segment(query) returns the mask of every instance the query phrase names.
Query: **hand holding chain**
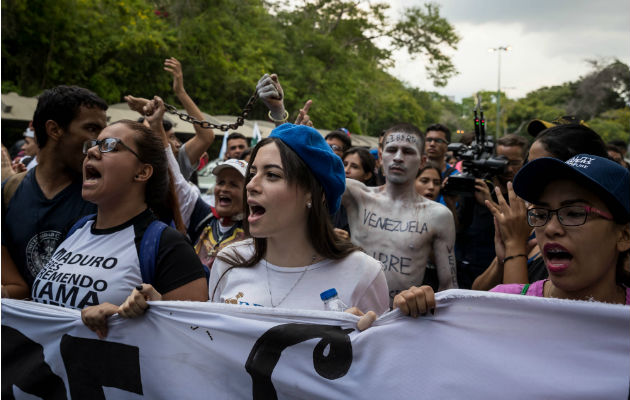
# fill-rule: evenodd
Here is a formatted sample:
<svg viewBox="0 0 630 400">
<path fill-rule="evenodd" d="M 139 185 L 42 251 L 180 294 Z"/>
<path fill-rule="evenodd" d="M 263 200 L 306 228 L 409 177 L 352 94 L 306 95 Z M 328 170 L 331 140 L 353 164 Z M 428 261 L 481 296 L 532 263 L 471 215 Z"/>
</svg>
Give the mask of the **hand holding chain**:
<svg viewBox="0 0 630 400">
<path fill-rule="evenodd" d="M 205 120 L 200 121 L 189 115 L 183 112 L 179 112 L 174 106 L 165 103 L 164 105 L 168 113 L 176 115 L 182 120 L 199 126 L 204 129 L 217 129 L 222 131 L 235 130 L 244 124 L 244 120 L 252 110 L 254 105 L 258 98 L 257 92 L 254 92 L 243 109 L 241 115 L 237 117 L 236 122 L 231 124 L 214 124 Z"/>
</svg>

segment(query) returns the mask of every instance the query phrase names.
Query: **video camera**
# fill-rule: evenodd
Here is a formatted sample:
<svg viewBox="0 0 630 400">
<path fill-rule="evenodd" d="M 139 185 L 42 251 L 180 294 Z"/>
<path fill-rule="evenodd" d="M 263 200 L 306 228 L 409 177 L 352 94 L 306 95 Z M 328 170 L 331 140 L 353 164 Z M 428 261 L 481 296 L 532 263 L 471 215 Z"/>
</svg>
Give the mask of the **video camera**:
<svg viewBox="0 0 630 400">
<path fill-rule="evenodd" d="M 485 125 L 485 121 L 480 99 L 478 96 L 476 106 L 474 110 L 474 117 L 475 139 L 470 146 L 460 143 L 448 144 L 448 151 L 452 151 L 456 158 L 462 160 L 462 174 L 450 176 L 443 190 L 443 194 L 456 194 L 466 196 L 471 196 L 475 194 L 475 178 L 483 179 L 490 186 L 490 190 L 493 190 L 491 179 L 492 177 L 504 174 L 508 165 L 508 160 L 502 156 L 493 156 L 495 143 L 490 138 L 486 138 Z M 480 114 L 480 119 L 478 116 L 478 111 Z"/>
</svg>

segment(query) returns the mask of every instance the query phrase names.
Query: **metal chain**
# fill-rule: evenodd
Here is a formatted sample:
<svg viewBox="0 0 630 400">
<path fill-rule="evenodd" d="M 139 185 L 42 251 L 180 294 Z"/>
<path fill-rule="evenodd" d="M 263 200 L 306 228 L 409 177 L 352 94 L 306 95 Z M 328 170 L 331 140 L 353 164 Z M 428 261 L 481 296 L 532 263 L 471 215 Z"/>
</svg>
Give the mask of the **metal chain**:
<svg viewBox="0 0 630 400">
<path fill-rule="evenodd" d="M 236 122 L 231 124 L 214 124 L 205 120 L 198 120 L 191 116 L 183 112 L 179 112 L 174 106 L 165 103 L 166 112 L 179 116 L 181 120 L 198 125 L 202 128 L 207 129 L 218 129 L 222 131 L 234 130 L 243 125 L 245 119 L 252 110 L 254 105 L 258 98 L 257 92 L 254 92 L 243 109 L 240 116 L 238 116 Z"/>
</svg>

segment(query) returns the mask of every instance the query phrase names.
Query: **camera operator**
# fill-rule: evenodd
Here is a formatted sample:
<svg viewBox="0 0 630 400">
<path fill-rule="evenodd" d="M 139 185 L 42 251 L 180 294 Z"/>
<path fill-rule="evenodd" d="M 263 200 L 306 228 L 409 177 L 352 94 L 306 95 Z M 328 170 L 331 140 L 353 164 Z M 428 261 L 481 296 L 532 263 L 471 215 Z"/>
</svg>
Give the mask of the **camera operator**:
<svg viewBox="0 0 630 400">
<path fill-rule="evenodd" d="M 459 225 L 456 242 L 456 256 L 458 267 L 458 281 L 460 288 L 469 289 L 477 276 L 481 274 L 495 257 L 494 238 L 494 223 L 492 214 L 485 205 L 485 200 L 492 200 L 496 202 L 495 193 L 491 190 L 494 186 L 499 187 L 507 202 L 507 182 L 511 181 L 523 164 L 528 148 L 527 140 L 515 134 L 509 134 L 497 140 L 496 155 L 498 159 L 503 159 L 508 163 L 503 172 L 486 179 L 475 177 L 474 196 L 461 196 L 458 209 Z"/>
</svg>

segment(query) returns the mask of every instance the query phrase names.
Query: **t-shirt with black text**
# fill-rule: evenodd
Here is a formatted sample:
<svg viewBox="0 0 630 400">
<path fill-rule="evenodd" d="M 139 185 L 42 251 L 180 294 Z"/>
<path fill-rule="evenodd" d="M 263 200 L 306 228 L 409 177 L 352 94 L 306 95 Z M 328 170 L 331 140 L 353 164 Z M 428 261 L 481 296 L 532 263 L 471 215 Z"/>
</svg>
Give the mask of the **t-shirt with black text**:
<svg viewBox="0 0 630 400">
<path fill-rule="evenodd" d="M 142 281 L 139 259 L 139 248 L 143 234 L 155 217 L 149 210 L 145 211 L 120 226 L 106 229 L 98 229 L 94 227 L 95 220 L 90 220 L 60 244 L 48 263 L 36 277 L 32 290 L 32 299 L 38 302 L 78 309 L 107 302 L 117 305 L 122 304 L 136 286 L 141 285 Z M 168 226 L 161 235 L 153 280 L 153 285 L 157 291 L 163 294 L 205 276 L 202 265 L 186 237 Z"/>
</svg>

